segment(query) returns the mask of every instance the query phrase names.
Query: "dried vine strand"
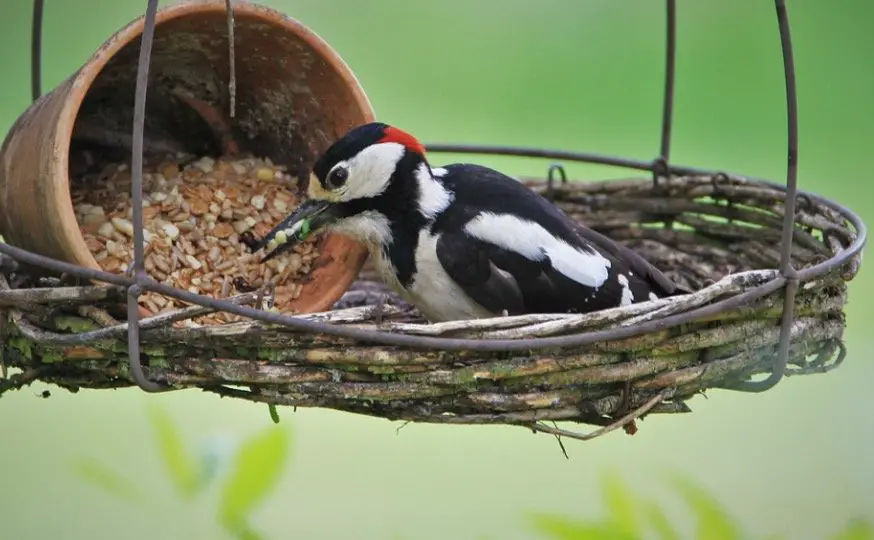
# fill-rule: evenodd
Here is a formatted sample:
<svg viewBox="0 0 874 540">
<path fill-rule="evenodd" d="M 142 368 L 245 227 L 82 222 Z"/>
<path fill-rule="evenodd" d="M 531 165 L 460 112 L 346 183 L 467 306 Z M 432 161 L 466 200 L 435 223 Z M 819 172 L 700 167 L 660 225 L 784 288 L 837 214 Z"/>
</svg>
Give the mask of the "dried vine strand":
<svg viewBox="0 0 874 540">
<path fill-rule="evenodd" d="M 8 378 L 7 357 L 9 353 L 7 346 L 8 328 L 7 330 L 8 322 L 8 315 L 7 310 L 0 309 L 0 380 Z"/>
<path fill-rule="evenodd" d="M 0 306 L 20 306 L 24 304 L 42 304 L 60 302 L 74 302 L 78 303 L 102 301 L 111 298 L 122 298 L 124 294 L 124 289 L 116 286 L 77 286 L 75 287 L 48 287 L 13 289 L 0 287 Z"/>
<path fill-rule="evenodd" d="M 667 391 L 662 391 L 641 406 L 608 425 L 586 434 L 571 431 L 545 425 L 541 422 L 536 422 L 528 426 L 524 426 L 534 431 L 584 441 L 595 439 L 622 427 L 639 418 L 651 410 L 666 397 Z"/>
</svg>

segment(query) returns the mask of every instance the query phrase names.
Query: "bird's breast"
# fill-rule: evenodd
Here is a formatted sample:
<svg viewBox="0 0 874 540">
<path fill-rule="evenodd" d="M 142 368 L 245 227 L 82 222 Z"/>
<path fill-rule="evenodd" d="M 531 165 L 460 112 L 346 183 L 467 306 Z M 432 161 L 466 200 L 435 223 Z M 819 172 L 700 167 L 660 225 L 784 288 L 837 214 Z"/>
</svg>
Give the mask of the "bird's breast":
<svg viewBox="0 0 874 540">
<path fill-rule="evenodd" d="M 380 279 L 407 302 L 415 306 L 429 321 L 434 322 L 491 317 L 495 315 L 472 300 L 445 271 L 437 256 L 436 247 L 438 236 L 430 234 L 428 230 L 423 230 L 419 235 L 417 244 L 402 247 L 372 244 L 368 245 L 373 266 Z M 415 264 L 412 278 L 405 286 L 399 278 L 398 270 L 392 261 L 391 250 L 408 249 L 412 251 L 412 258 Z"/>
<path fill-rule="evenodd" d="M 369 246 L 372 262 L 375 270 L 382 281 L 396 292 L 402 296 L 404 300 L 412 303 L 407 293 L 407 289 L 402 284 L 399 279 L 397 271 L 389 256 L 387 246 L 374 244 Z"/>
<path fill-rule="evenodd" d="M 438 259 L 436 247 L 439 236 L 430 234 L 429 230 L 422 230 L 415 251 L 416 270 L 408 291 L 411 303 L 416 306 L 423 315 L 433 322 L 455 320 L 461 320 L 492 317 L 496 315 L 472 300 L 447 273 Z"/>
</svg>

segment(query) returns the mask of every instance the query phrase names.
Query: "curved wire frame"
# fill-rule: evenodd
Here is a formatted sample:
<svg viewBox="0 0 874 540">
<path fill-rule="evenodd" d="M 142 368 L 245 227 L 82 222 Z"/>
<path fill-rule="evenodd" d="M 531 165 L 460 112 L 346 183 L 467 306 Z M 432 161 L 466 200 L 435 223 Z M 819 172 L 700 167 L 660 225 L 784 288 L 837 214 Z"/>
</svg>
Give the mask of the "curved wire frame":
<svg viewBox="0 0 874 540">
<path fill-rule="evenodd" d="M 25 263 L 58 272 L 127 288 L 129 362 L 132 376 L 139 387 L 148 393 L 173 389 L 146 379 L 141 363 L 138 297 L 147 290 L 190 303 L 301 331 L 387 345 L 445 350 L 512 351 L 575 347 L 606 340 L 628 338 L 722 313 L 784 288 L 785 292 L 778 350 L 771 374 L 762 381 L 747 381 L 730 389 L 758 393 L 770 389 L 782 379 L 786 371 L 791 326 L 794 318 L 795 298 L 799 283 L 821 276 L 843 265 L 862 250 L 867 238 L 867 228 L 859 216 L 847 208 L 809 193 L 801 194 L 837 211 L 853 225 L 858 235 L 849 247 L 827 261 L 798 271 L 792 267 L 790 255 L 798 190 L 797 186 L 798 134 L 795 71 L 786 0 L 775 0 L 783 56 L 787 112 L 788 151 L 786 185 L 782 186 L 764 180 L 746 177 L 748 181 L 785 191 L 785 211 L 780 249 L 781 257 L 778 276 L 765 284 L 736 296 L 682 313 L 634 326 L 543 338 L 500 340 L 425 337 L 337 326 L 256 309 L 170 287 L 154 280 L 145 273 L 142 193 L 143 135 L 147 84 L 158 0 L 148 0 L 139 57 L 135 100 L 131 173 L 135 251 L 131 275 L 118 275 L 91 269 L 35 254 L 7 244 L 0 244 L 0 252 Z M 670 175 L 724 175 L 728 173 L 670 164 L 670 151 L 675 73 L 676 31 L 676 0 L 666 0 L 666 67 L 660 154 L 650 162 L 597 154 L 535 148 L 458 144 L 426 144 L 428 152 L 505 155 L 609 165 L 652 173 L 654 185 Z M 34 0 L 32 44 L 32 92 L 35 101 L 40 95 L 41 55 L 43 0 Z M 566 183 L 566 173 L 560 163 L 553 163 L 548 170 L 548 193 L 552 190 L 555 173 Z M 228 1 L 229 17 L 233 15 L 232 1 Z"/>
</svg>

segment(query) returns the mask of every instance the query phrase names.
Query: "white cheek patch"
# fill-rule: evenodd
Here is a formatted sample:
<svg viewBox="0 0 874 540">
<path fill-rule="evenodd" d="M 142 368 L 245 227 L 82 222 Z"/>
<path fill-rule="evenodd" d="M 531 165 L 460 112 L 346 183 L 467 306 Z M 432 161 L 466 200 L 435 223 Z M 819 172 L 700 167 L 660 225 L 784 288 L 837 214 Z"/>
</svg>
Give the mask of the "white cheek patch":
<svg viewBox="0 0 874 540">
<path fill-rule="evenodd" d="M 346 201 L 356 199 L 374 197 L 379 195 L 385 191 L 398 163 L 404 155 L 406 147 L 397 143 L 381 143 L 367 147 L 348 162 L 349 172 L 348 180 L 340 190 L 342 200 Z"/>
</svg>

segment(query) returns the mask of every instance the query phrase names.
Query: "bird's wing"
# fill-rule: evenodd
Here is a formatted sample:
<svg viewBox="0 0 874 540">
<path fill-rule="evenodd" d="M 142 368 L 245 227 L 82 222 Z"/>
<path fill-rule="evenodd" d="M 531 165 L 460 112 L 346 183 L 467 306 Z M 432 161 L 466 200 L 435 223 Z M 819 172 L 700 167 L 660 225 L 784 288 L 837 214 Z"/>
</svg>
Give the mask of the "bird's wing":
<svg viewBox="0 0 874 540">
<path fill-rule="evenodd" d="M 515 180 L 489 168 L 470 164 L 447 165 L 441 180 L 455 195 L 455 201 L 434 225 L 442 235 L 438 243 L 438 257 L 444 268 L 472 299 L 494 312 L 588 312 L 650 299 L 650 293 L 663 297 L 679 292 L 675 284 L 636 252 L 574 221 L 557 207 Z"/>
<path fill-rule="evenodd" d="M 597 257 L 582 251 L 573 252 L 545 251 L 537 258 L 532 258 L 505 244 L 500 238 L 489 239 L 487 234 L 475 238 L 463 231 L 446 232 L 439 237 L 436 248 L 438 260 L 449 275 L 470 298 L 492 312 L 500 313 L 506 310 L 508 314 L 537 313 L 588 312 L 619 306 L 622 302 L 623 295 L 644 294 L 640 284 L 633 276 L 623 281 L 608 269 L 597 270 Z M 597 288 L 584 283 L 598 283 Z"/>
<path fill-rule="evenodd" d="M 523 294 L 519 286 L 519 278 L 512 273 L 497 266 L 493 259 L 503 262 L 502 266 L 507 267 L 514 254 L 510 252 L 503 252 L 496 246 L 472 238 L 460 232 L 445 232 L 437 239 L 436 252 L 438 260 L 451 279 L 473 300 L 488 310 L 498 314 L 506 310 L 511 314 L 523 313 L 526 307 Z"/>
<path fill-rule="evenodd" d="M 631 271 L 652 284 L 656 293 L 663 297 L 669 295 L 693 292 L 676 284 L 637 252 L 625 246 L 594 230 L 577 223 L 573 222 L 574 229 L 583 238 L 615 258 L 624 262 Z"/>
</svg>

